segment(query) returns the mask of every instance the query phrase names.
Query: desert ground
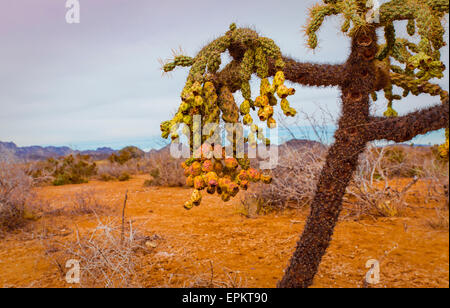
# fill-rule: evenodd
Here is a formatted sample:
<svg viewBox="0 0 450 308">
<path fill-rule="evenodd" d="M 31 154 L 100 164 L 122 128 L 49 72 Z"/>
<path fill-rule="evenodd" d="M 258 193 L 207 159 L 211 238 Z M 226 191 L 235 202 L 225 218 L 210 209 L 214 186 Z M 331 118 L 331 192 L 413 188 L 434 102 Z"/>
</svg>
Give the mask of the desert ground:
<svg viewBox="0 0 450 308">
<path fill-rule="evenodd" d="M 183 201 L 189 197 L 191 189 L 183 188 L 143 187 L 143 182 L 148 176 L 141 175 L 126 182 L 109 182 L 91 181 L 87 184 L 39 187 L 35 189 L 37 197 L 49 204 L 48 214 L 37 218 L 22 229 L 14 231 L 0 240 L 0 287 L 80 287 L 84 285 L 66 283 L 64 262 L 70 257 L 63 251 L 82 234 L 88 234 L 101 223 L 121 220 L 125 193 L 129 191 L 125 211 L 125 222 L 139 232 L 139 238 L 142 248 L 136 251 L 136 261 L 131 280 L 138 282 L 132 286 L 148 287 L 275 287 L 277 282 L 281 278 L 304 225 L 309 209 L 289 210 L 261 215 L 244 215 L 238 196 L 230 203 L 223 203 L 218 196 L 206 196 L 200 206 L 188 211 L 183 208 Z M 408 209 L 401 217 L 350 219 L 344 214 L 336 229 L 332 243 L 320 266 L 313 287 L 365 287 L 364 279 L 368 270 L 365 266 L 368 260 L 375 259 L 380 262 L 380 283 L 369 286 L 378 288 L 393 287 L 449 287 L 449 236 L 448 229 L 431 228 L 429 221 L 436 217 L 436 204 L 432 201 L 425 203 L 423 196 L 426 184 L 422 179 L 409 190 L 407 197 Z M 98 212 L 86 214 L 69 211 L 75 200 L 82 192 L 94 192 L 97 200 L 106 205 L 107 211 L 98 204 Z M 392 185 L 405 185 L 410 179 L 397 179 Z"/>
</svg>

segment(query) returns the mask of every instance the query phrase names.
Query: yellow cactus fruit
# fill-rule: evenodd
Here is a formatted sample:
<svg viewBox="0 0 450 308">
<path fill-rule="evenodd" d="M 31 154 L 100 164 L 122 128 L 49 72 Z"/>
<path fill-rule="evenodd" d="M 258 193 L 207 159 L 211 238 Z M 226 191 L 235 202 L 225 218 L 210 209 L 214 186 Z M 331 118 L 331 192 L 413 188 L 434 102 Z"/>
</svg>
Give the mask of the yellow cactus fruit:
<svg viewBox="0 0 450 308">
<path fill-rule="evenodd" d="M 186 180 L 186 185 L 189 187 L 194 187 L 194 177 L 191 175 L 187 177 Z"/>
<path fill-rule="evenodd" d="M 203 102 L 203 98 L 199 95 L 197 96 L 195 96 L 194 102 L 194 106 L 199 107 L 203 106 L 204 100 Z"/>
<path fill-rule="evenodd" d="M 215 161 L 214 164 L 214 171 L 218 174 L 220 174 L 223 170 L 223 166 L 221 162 L 219 161 Z"/>
<path fill-rule="evenodd" d="M 285 77 L 283 72 L 282 71 L 278 71 L 275 76 L 273 82 L 273 84 L 277 87 L 281 86 L 285 81 Z"/>
<path fill-rule="evenodd" d="M 205 175 L 204 179 L 208 187 L 216 187 L 218 184 L 219 179 L 218 178 L 217 174 L 214 172 L 210 172 Z"/>
<path fill-rule="evenodd" d="M 193 85 L 191 89 L 191 90 L 194 94 L 195 95 L 201 95 L 202 93 L 202 86 L 200 82 L 196 81 Z"/>
<path fill-rule="evenodd" d="M 206 82 L 204 85 L 203 92 L 205 96 L 205 97 L 209 98 L 210 97 L 216 93 L 216 90 L 212 82 Z"/>
<path fill-rule="evenodd" d="M 214 170 L 213 162 L 210 160 L 205 160 L 203 163 L 202 167 L 202 171 L 206 173 L 211 172 Z"/>
<path fill-rule="evenodd" d="M 248 190 L 249 185 L 249 181 L 247 180 L 243 180 L 245 181 L 241 181 L 239 184 L 241 189 L 245 191 Z"/>
<path fill-rule="evenodd" d="M 203 178 L 203 176 L 199 175 L 201 176 L 196 176 L 194 179 L 194 188 L 197 190 L 203 190 L 206 186 L 206 184 Z"/>
<path fill-rule="evenodd" d="M 239 166 L 238 162 L 235 158 L 231 157 L 233 158 L 226 158 L 225 161 L 225 167 L 229 170 L 234 170 Z"/>
<path fill-rule="evenodd" d="M 250 114 L 246 114 L 243 118 L 243 124 L 246 125 L 251 125 L 253 122 L 253 120 Z"/>
<path fill-rule="evenodd" d="M 277 89 L 277 95 L 282 99 L 288 97 L 286 96 L 294 95 L 295 93 L 295 89 L 291 88 L 288 88 L 284 85 L 280 85 Z"/>
<path fill-rule="evenodd" d="M 231 181 L 228 185 L 228 190 L 229 194 L 233 197 L 235 197 L 239 191 L 239 185 L 238 185 L 234 182 Z"/>
<path fill-rule="evenodd" d="M 258 182 L 260 179 L 260 172 L 257 170 L 253 168 L 251 168 L 247 170 L 248 175 L 250 180 L 253 182 Z"/>
<path fill-rule="evenodd" d="M 194 206 L 194 203 L 192 201 L 188 201 L 184 204 L 184 208 L 187 210 L 191 210 Z"/>
<path fill-rule="evenodd" d="M 200 162 L 197 161 L 195 162 L 191 165 L 192 169 L 192 173 L 190 173 L 194 176 L 199 176 L 201 174 L 202 170 L 202 166 Z"/>
<path fill-rule="evenodd" d="M 249 178 L 248 174 L 246 170 L 241 170 L 237 176 L 238 183 L 240 183 L 240 182 L 248 180 Z"/>
<path fill-rule="evenodd" d="M 268 95 L 266 94 L 270 93 L 271 87 L 269 80 L 266 78 L 265 78 L 261 80 L 260 89 L 260 95 L 263 96 Z"/>
<path fill-rule="evenodd" d="M 194 205 L 198 206 L 201 202 L 202 198 L 202 195 L 200 191 L 198 190 L 194 190 L 191 196 L 191 201 Z"/>
<path fill-rule="evenodd" d="M 208 194 L 213 195 L 216 191 L 216 186 L 208 186 L 206 190 Z"/>
<path fill-rule="evenodd" d="M 240 109 L 240 111 L 242 115 L 246 115 L 250 113 L 251 104 L 250 103 L 248 100 L 246 100 L 241 104 Z"/>
<path fill-rule="evenodd" d="M 265 184 L 271 184 L 272 182 L 272 177 L 271 175 L 267 175 L 261 174 L 260 177 L 261 182 Z"/>
<path fill-rule="evenodd" d="M 269 105 L 269 100 L 267 96 L 265 95 L 263 96 L 258 96 L 255 100 L 255 106 L 258 107 L 263 107 Z"/>
</svg>

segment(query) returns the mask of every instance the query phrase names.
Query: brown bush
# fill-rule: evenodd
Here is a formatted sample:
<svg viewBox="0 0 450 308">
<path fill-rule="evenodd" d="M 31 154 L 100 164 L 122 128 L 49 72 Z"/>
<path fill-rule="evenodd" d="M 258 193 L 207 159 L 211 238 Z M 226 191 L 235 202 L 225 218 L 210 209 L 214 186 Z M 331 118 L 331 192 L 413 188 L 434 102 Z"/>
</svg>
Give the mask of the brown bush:
<svg viewBox="0 0 450 308">
<path fill-rule="evenodd" d="M 314 145 L 312 146 L 293 147 L 287 146 L 280 148 L 278 166 L 272 171 L 273 181 L 271 185 L 258 185 L 253 189 L 245 193 L 241 199 L 241 203 L 247 210 L 252 211 L 249 207 L 256 207 L 255 212 L 260 213 L 263 211 L 278 210 L 286 208 L 300 208 L 309 205 L 313 197 L 317 180 L 324 161 L 324 156 L 326 152 L 326 148 L 321 145 Z"/>
<path fill-rule="evenodd" d="M 17 163 L 12 157 L 4 157 L 0 159 L 0 229 L 7 230 L 11 230 L 22 227 L 28 220 L 36 220 L 39 210 L 39 202 L 35 197 L 32 190 L 33 181 L 31 177 L 27 175 L 21 164 Z"/>
<path fill-rule="evenodd" d="M 144 186 L 157 186 L 176 187 L 180 187 L 185 185 L 184 169 L 181 167 L 182 159 L 176 159 L 170 156 L 169 152 L 164 152 L 158 153 L 152 155 L 149 161 L 151 168 L 150 175 L 152 179 L 145 181 Z"/>
</svg>

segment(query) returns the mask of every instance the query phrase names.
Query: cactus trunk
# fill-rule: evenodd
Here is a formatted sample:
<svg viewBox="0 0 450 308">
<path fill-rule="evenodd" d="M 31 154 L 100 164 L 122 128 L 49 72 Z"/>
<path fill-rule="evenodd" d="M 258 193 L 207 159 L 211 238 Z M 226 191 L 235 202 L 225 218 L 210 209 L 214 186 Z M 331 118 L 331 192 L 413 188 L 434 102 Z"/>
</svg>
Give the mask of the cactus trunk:
<svg viewBox="0 0 450 308">
<path fill-rule="evenodd" d="M 345 66 L 342 87 L 342 115 L 339 121 L 339 127 L 335 134 L 335 142 L 330 149 L 316 189 L 315 196 L 311 205 L 311 212 L 292 258 L 283 278 L 279 283 L 277 287 L 308 287 L 313 284 L 313 279 L 318 270 L 319 264 L 329 245 L 342 208 L 342 202 L 347 187 L 358 164 L 358 156 L 364 152 L 368 141 L 369 105 L 369 96 L 375 86 L 373 57 L 377 49 L 375 33 L 371 28 L 353 37 L 352 52 Z"/>
</svg>

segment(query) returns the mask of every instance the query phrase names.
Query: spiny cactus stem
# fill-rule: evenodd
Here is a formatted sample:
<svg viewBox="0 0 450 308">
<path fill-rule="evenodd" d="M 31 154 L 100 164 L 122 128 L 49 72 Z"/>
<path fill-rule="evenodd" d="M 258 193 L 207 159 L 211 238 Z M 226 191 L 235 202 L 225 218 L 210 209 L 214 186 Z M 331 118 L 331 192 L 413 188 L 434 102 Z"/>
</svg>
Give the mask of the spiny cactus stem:
<svg viewBox="0 0 450 308">
<path fill-rule="evenodd" d="M 368 136 L 370 141 L 381 140 L 383 139 L 396 142 L 405 142 L 410 140 L 416 136 L 444 128 L 449 127 L 449 99 L 447 98 L 444 103 L 425 109 L 410 113 L 404 116 L 392 118 L 378 117 L 372 117 L 369 126 L 370 135 Z"/>
<path fill-rule="evenodd" d="M 322 258 L 331 240 L 342 206 L 342 200 L 347 186 L 357 166 L 359 155 L 365 150 L 367 141 L 367 124 L 369 120 L 369 95 L 373 90 L 376 82 L 374 73 L 376 69 L 371 56 L 377 52 L 376 37 L 375 31 L 373 28 L 369 36 L 374 40 L 369 46 L 358 45 L 358 35 L 353 40 L 352 52 L 345 66 L 342 87 L 342 116 L 339 122 L 339 127 L 335 134 L 335 142 L 331 147 L 327 156 L 325 165 L 320 176 L 315 196 L 311 205 L 311 211 L 304 230 L 298 242 L 297 247 L 283 278 L 279 283 L 278 287 L 299 288 L 309 287 L 312 283 Z"/>
</svg>

